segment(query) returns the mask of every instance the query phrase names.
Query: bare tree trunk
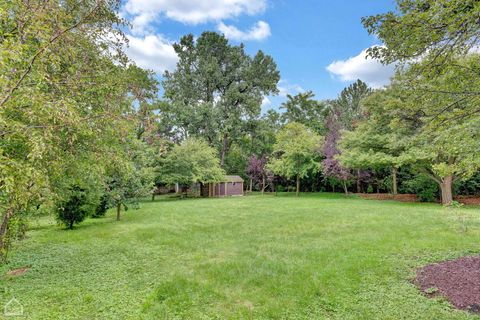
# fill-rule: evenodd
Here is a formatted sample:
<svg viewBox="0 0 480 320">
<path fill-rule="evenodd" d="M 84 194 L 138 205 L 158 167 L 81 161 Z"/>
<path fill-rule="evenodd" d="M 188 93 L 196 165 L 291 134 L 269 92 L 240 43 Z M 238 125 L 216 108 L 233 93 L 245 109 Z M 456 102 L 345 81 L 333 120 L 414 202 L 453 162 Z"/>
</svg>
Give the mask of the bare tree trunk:
<svg viewBox="0 0 480 320">
<path fill-rule="evenodd" d="M 262 179 L 262 188 L 261 192 L 263 196 L 264 193 L 265 187 L 265 177 L 263 174 Z"/>
<path fill-rule="evenodd" d="M 4 253 L 6 252 L 7 240 L 7 238 L 6 240 L 9 224 L 10 219 L 13 215 L 13 210 L 12 208 L 8 208 L 3 217 L 1 226 L 0 227 L 0 257 L 1 255 L 3 259 L 4 257 Z"/>
<path fill-rule="evenodd" d="M 155 201 L 155 191 L 154 193 L 153 191 L 151 200 L 154 201 Z"/>
<path fill-rule="evenodd" d="M 228 147 L 228 135 L 226 134 L 224 134 L 223 139 L 221 152 L 220 163 L 222 167 L 224 167 L 225 161 L 226 156 Z"/>
<path fill-rule="evenodd" d="M 398 193 L 398 188 L 397 175 L 398 169 L 396 167 L 392 167 L 392 187 L 393 195 L 399 194 Z"/>
<path fill-rule="evenodd" d="M 299 196 L 300 188 L 300 178 L 299 174 L 297 174 L 296 183 L 296 194 L 297 198 Z"/>
<path fill-rule="evenodd" d="M 250 179 L 250 181 L 249 192 L 252 193 L 253 189 L 253 179 Z"/>
<path fill-rule="evenodd" d="M 356 189 L 357 193 L 361 193 L 362 192 L 361 188 L 360 173 L 360 169 L 357 169 L 356 171 L 357 175 L 356 184 Z"/>
<path fill-rule="evenodd" d="M 452 203 L 453 199 L 452 187 L 453 179 L 453 175 L 451 175 L 441 179 L 441 183 L 439 184 L 441 189 L 441 196 L 442 204 L 445 205 L 449 205 Z"/>
<path fill-rule="evenodd" d="M 346 180 L 342 180 L 342 182 L 345 194 L 348 195 L 348 188 L 347 190 Z"/>
<path fill-rule="evenodd" d="M 120 220 L 121 204 L 117 204 L 117 211 L 116 220 L 119 221 L 120 221 Z"/>
</svg>

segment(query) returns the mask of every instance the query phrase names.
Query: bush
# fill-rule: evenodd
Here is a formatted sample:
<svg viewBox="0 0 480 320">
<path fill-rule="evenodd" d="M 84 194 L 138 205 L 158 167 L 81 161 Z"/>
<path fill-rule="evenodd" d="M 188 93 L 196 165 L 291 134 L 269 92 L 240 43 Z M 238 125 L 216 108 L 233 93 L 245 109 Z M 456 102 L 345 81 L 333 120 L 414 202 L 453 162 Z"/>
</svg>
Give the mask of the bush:
<svg viewBox="0 0 480 320">
<path fill-rule="evenodd" d="M 104 194 L 104 195 L 101 196 L 100 201 L 100 202 L 96 208 L 94 213 L 92 215 L 93 218 L 97 218 L 104 217 L 106 213 L 109 208 L 108 196 Z"/>
<path fill-rule="evenodd" d="M 424 202 L 434 202 L 438 199 L 439 195 L 439 186 L 433 181 L 429 178 L 424 175 L 418 175 L 412 179 L 404 181 L 400 189 L 401 193 L 413 193 L 417 195 L 419 201 Z"/>
<path fill-rule="evenodd" d="M 73 229 L 74 224 L 77 224 L 81 222 L 88 216 L 89 212 L 89 204 L 87 200 L 86 190 L 81 188 L 77 186 L 75 186 L 70 189 L 70 193 L 67 200 L 60 203 L 57 208 L 57 217 L 58 221 L 62 223 L 69 229 Z"/>
</svg>

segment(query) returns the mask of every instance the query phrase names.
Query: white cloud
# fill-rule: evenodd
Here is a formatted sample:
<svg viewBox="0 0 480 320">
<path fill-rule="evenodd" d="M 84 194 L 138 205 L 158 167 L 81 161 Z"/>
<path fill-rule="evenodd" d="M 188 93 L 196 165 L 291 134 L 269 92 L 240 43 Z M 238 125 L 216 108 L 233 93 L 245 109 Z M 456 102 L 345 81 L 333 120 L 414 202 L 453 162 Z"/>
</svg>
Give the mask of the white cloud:
<svg viewBox="0 0 480 320">
<path fill-rule="evenodd" d="M 124 49 L 129 58 L 135 62 L 137 66 L 148 69 L 150 69 L 158 73 L 162 73 L 166 70 L 173 71 L 175 68 L 178 58 L 170 41 L 167 40 L 160 35 L 148 35 L 144 37 L 136 37 L 131 35 L 127 35 L 129 42 L 129 46 Z"/>
<path fill-rule="evenodd" d="M 384 65 L 378 61 L 367 57 L 366 49 L 356 56 L 343 60 L 338 60 L 333 62 L 326 68 L 329 72 L 343 81 L 347 82 L 359 79 L 363 81 L 372 87 L 377 88 L 383 87 L 389 83 L 395 69 L 394 65 Z"/>
<path fill-rule="evenodd" d="M 232 25 L 226 25 L 221 21 L 218 26 L 218 30 L 224 34 L 227 38 L 240 41 L 257 40 L 257 41 L 265 39 L 271 35 L 271 30 L 269 24 L 263 21 L 259 21 L 254 25 L 247 31 L 241 31 L 236 27 Z"/>
<path fill-rule="evenodd" d="M 148 28 L 149 24 L 163 16 L 176 21 L 189 24 L 196 24 L 236 17 L 242 14 L 254 15 L 263 12 L 266 8 L 268 0 L 168 0 L 127 0 L 123 9 L 123 16 L 129 16 L 138 34 Z"/>
<path fill-rule="evenodd" d="M 261 104 L 262 108 L 264 108 L 269 107 L 272 103 L 270 99 L 269 98 L 265 96 L 263 99 Z"/>
<path fill-rule="evenodd" d="M 277 87 L 279 91 L 279 96 L 285 98 L 288 94 L 292 95 L 296 95 L 296 94 L 305 92 L 305 89 L 300 86 L 301 85 L 295 84 L 290 84 L 287 80 L 281 79 Z"/>
</svg>

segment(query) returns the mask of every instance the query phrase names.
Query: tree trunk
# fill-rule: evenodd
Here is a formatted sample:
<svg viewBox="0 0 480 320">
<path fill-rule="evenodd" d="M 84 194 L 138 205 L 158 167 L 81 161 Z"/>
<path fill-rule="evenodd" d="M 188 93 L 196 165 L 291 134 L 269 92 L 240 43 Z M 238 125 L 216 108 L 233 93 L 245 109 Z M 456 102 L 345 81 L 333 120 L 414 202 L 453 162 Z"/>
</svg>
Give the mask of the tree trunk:
<svg viewBox="0 0 480 320">
<path fill-rule="evenodd" d="M 13 215 L 13 208 L 8 208 L 2 220 L 2 223 L 0 227 L 0 257 L 4 258 L 5 256 L 7 243 L 7 238 L 6 240 L 9 224 L 10 219 Z"/>
<path fill-rule="evenodd" d="M 345 194 L 348 195 L 348 188 L 347 190 L 346 180 L 342 180 L 342 182 Z"/>
<path fill-rule="evenodd" d="M 74 225 L 74 221 L 72 219 L 69 223 L 68 229 L 72 230 Z"/>
<path fill-rule="evenodd" d="M 357 171 L 356 188 L 357 193 L 361 193 L 362 192 L 361 188 L 360 173 L 360 169 L 357 169 Z"/>
<path fill-rule="evenodd" d="M 117 213 L 116 220 L 119 221 L 120 221 L 120 220 L 121 204 L 117 204 Z"/>
<path fill-rule="evenodd" d="M 264 193 L 265 187 L 265 177 L 263 174 L 262 179 L 262 188 L 261 192 L 263 196 Z"/>
<path fill-rule="evenodd" d="M 250 179 L 250 181 L 249 192 L 252 193 L 253 189 L 253 179 Z"/>
<path fill-rule="evenodd" d="M 441 196 L 442 204 L 445 205 L 449 205 L 452 203 L 453 199 L 452 187 L 453 179 L 453 175 L 451 175 L 441 179 L 441 183 L 439 184 L 441 189 Z"/>
<path fill-rule="evenodd" d="M 396 167 L 392 167 L 392 185 L 393 193 L 395 196 L 398 192 L 397 177 L 397 173 L 398 169 Z"/>
<path fill-rule="evenodd" d="M 297 173 L 296 184 L 296 194 L 297 198 L 299 196 L 300 188 L 300 177 Z"/>
<path fill-rule="evenodd" d="M 228 147 L 228 136 L 226 133 L 223 138 L 221 153 L 220 161 L 221 167 L 224 167 L 225 161 L 226 156 Z"/>
<path fill-rule="evenodd" d="M 153 191 L 151 200 L 154 201 L 155 201 L 155 194 Z"/>
</svg>

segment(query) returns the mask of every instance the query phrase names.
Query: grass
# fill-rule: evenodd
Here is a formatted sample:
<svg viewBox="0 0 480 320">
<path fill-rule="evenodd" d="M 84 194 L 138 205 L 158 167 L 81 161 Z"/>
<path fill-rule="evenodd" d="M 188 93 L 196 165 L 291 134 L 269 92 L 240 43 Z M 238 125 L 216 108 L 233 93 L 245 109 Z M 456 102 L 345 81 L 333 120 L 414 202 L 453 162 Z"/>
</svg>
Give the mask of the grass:
<svg viewBox="0 0 480 320">
<path fill-rule="evenodd" d="M 310 194 L 296 198 L 285 194 L 278 196 L 251 196 L 239 198 L 209 199 L 145 202 L 139 210 L 127 211 L 120 222 L 115 222 L 113 211 L 101 219 L 90 219 L 72 231 L 66 231 L 47 218 L 34 222 L 27 238 L 14 249 L 9 264 L 0 267 L 1 275 L 12 269 L 29 266 L 29 271 L 21 276 L 1 278 L 0 304 L 14 296 L 23 304 L 27 319 L 475 319 L 475 315 L 453 309 L 447 302 L 439 298 L 429 299 L 422 295 L 411 282 L 417 267 L 429 263 L 480 252 L 480 209 L 471 207 L 450 211 L 438 205 L 370 201 L 329 194 Z M 464 233 L 459 213 L 469 226 Z"/>
</svg>

